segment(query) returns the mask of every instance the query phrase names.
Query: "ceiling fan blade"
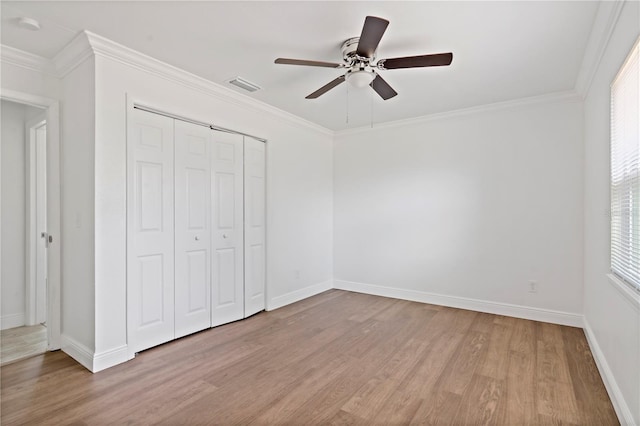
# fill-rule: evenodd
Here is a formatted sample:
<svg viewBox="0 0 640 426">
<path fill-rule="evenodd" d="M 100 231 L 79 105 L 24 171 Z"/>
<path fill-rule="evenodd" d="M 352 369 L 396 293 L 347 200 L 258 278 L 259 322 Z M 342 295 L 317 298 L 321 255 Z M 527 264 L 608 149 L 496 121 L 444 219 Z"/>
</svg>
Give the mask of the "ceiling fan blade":
<svg viewBox="0 0 640 426">
<path fill-rule="evenodd" d="M 274 61 L 277 64 L 298 65 L 320 67 L 335 68 L 340 68 L 344 66 L 344 64 L 319 61 L 304 60 L 283 58 L 278 58 Z"/>
<path fill-rule="evenodd" d="M 394 69 L 422 67 L 447 66 L 451 64 L 453 57 L 453 53 L 441 53 L 439 54 L 435 54 L 395 58 L 383 59 L 378 62 L 378 65 L 387 70 Z"/>
<path fill-rule="evenodd" d="M 314 92 L 305 97 L 307 98 L 305 99 L 315 99 L 332 89 L 345 81 L 345 76 L 343 75 L 339 77 L 338 77 Z"/>
<path fill-rule="evenodd" d="M 375 79 L 371 82 L 370 86 L 385 100 L 387 100 L 397 95 L 397 93 L 380 75 L 376 75 Z"/>
<path fill-rule="evenodd" d="M 367 16 L 362 30 L 356 52 L 356 54 L 362 57 L 371 57 L 373 56 L 384 33 L 389 23 L 387 20 L 372 16 Z"/>
</svg>

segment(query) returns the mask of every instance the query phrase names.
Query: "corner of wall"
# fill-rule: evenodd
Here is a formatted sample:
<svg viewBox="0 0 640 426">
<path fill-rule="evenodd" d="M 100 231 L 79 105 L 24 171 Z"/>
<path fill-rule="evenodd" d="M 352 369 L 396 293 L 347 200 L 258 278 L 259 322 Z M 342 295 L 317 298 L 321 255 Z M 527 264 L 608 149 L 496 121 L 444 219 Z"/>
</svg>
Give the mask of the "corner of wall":
<svg viewBox="0 0 640 426">
<path fill-rule="evenodd" d="M 302 300 L 334 288 L 334 280 L 328 280 L 323 282 L 322 282 L 296 290 L 283 295 L 268 299 L 266 305 L 266 311 L 271 311 Z"/>
<path fill-rule="evenodd" d="M 57 73 L 60 78 L 64 77 L 87 59 L 95 55 L 86 32 L 82 31 L 77 34 L 52 60 Z"/>
<path fill-rule="evenodd" d="M 126 345 L 107 351 L 100 353 L 95 352 L 71 337 L 67 335 L 61 335 L 61 350 L 87 369 L 93 373 L 95 373 L 116 365 L 123 363 L 129 360 L 128 349 Z"/>
<path fill-rule="evenodd" d="M 61 350 L 79 363 L 90 371 L 93 371 L 93 359 L 94 355 L 93 351 L 88 348 L 84 345 L 71 337 L 63 334 L 61 337 Z"/>
<path fill-rule="evenodd" d="M 579 73 L 576 80 L 575 90 L 585 99 L 605 51 L 619 17 L 625 0 L 613 0 L 600 2 L 594 22 L 587 44 Z"/>
</svg>

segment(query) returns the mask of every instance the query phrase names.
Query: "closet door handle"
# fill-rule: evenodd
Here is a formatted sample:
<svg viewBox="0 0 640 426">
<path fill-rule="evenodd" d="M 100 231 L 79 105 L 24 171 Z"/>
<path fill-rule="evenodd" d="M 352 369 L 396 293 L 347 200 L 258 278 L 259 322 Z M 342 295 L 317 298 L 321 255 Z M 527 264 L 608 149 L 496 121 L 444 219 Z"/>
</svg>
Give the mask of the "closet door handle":
<svg viewBox="0 0 640 426">
<path fill-rule="evenodd" d="M 222 236 L 225 240 L 227 238 L 227 234 L 223 234 Z"/>
<path fill-rule="evenodd" d="M 195 240 L 198 241 L 199 241 L 199 237 L 197 236 L 195 236 Z"/>
</svg>

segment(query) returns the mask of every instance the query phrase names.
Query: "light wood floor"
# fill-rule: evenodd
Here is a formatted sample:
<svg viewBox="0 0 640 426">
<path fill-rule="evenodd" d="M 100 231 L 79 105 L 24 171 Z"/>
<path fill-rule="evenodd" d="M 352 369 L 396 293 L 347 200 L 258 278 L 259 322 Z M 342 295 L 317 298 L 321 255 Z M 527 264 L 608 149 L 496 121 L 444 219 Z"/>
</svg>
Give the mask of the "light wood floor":
<svg viewBox="0 0 640 426">
<path fill-rule="evenodd" d="M 390 425 L 395 424 L 499 424 L 503 425 L 552 424 L 613 425 L 618 423 L 581 329 L 334 290 L 271 312 L 261 313 L 248 319 L 202 332 L 141 353 L 134 360 L 93 375 L 59 351 L 8 365 L 1 369 L 1 424 L 196 424 L 289 424 L 293 425 L 326 424 Z"/>
<path fill-rule="evenodd" d="M 34 326 L 26 326 L 13 328 L 0 331 L 0 366 L 17 360 L 27 358 L 31 356 L 44 353 L 47 347 L 47 334 L 45 326 L 39 324 Z"/>
</svg>

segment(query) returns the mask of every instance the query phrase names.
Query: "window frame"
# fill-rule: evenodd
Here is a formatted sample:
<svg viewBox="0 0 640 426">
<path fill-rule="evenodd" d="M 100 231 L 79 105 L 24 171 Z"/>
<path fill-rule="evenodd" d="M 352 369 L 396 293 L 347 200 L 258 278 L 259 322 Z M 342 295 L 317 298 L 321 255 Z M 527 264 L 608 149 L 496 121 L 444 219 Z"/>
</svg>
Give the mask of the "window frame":
<svg viewBox="0 0 640 426">
<path fill-rule="evenodd" d="M 610 213 L 610 275 L 618 281 L 622 282 L 636 292 L 640 294 L 640 266 L 633 267 L 634 254 L 636 250 L 640 251 L 640 235 L 634 235 L 634 229 L 640 229 L 640 202 L 636 198 L 640 199 L 640 193 L 636 196 L 634 183 L 640 182 L 640 118 L 637 118 L 637 128 L 638 141 L 631 147 L 632 156 L 639 155 L 638 161 L 632 161 L 631 173 L 623 172 L 623 177 L 614 181 L 614 176 L 625 167 L 613 163 L 617 158 L 614 152 L 615 125 L 622 121 L 613 115 L 618 111 L 614 108 L 615 101 L 616 85 L 622 77 L 628 75 L 628 67 L 634 65 L 637 76 L 638 86 L 637 97 L 638 107 L 640 112 L 640 38 L 637 39 L 610 85 Z M 614 251 L 620 252 L 629 251 L 630 268 L 616 268 L 614 260 L 620 260 L 620 255 L 614 256 Z M 613 241 L 617 234 L 614 229 L 615 225 L 628 227 L 628 238 L 621 237 L 618 241 Z M 623 207 L 626 203 L 615 196 L 621 193 L 626 197 L 625 191 L 629 193 L 628 207 Z M 614 244 L 629 241 L 632 245 L 627 248 L 621 247 L 622 243 L 614 247 Z M 616 185 L 625 187 L 624 191 L 616 192 Z M 623 161 L 621 165 L 628 166 L 629 164 Z M 616 215 L 621 216 L 617 220 Z M 619 185 L 621 180 L 624 184 Z M 621 113 L 625 112 L 624 107 Z M 629 93 L 633 96 L 633 92 Z"/>
</svg>

